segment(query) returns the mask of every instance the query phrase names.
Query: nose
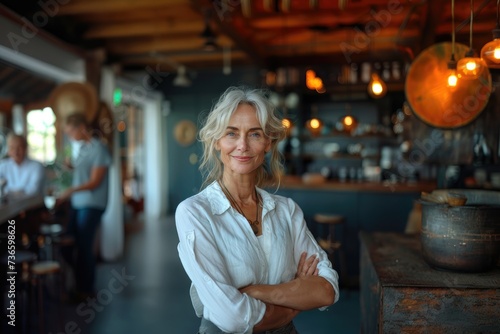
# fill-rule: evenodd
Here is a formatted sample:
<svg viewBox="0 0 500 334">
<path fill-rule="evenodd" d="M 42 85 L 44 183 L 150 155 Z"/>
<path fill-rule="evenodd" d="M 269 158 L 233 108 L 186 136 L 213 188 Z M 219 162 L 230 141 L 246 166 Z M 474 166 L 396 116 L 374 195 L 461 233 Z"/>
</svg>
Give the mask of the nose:
<svg viewBox="0 0 500 334">
<path fill-rule="evenodd" d="M 247 140 L 248 140 L 246 136 L 240 136 L 239 140 L 238 138 L 237 146 L 238 150 L 243 151 L 243 152 L 247 150 L 248 144 Z"/>
</svg>

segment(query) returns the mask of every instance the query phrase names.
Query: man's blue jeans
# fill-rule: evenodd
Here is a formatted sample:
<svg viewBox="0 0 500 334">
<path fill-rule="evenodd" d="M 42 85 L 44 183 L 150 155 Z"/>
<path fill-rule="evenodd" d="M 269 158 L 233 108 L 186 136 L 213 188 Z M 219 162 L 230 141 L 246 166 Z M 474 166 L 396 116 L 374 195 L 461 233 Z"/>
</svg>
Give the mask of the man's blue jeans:
<svg viewBox="0 0 500 334">
<path fill-rule="evenodd" d="M 75 276 L 77 290 L 83 293 L 92 294 L 94 291 L 96 260 L 93 251 L 94 239 L 104 211 L 103 209 L 89 208 L 72 209 L 68 229 L 68 234 L 73 236 L 75 240 L 75 247 L 66 254 L 65 258 L 73 268 Z"/>
</svg>

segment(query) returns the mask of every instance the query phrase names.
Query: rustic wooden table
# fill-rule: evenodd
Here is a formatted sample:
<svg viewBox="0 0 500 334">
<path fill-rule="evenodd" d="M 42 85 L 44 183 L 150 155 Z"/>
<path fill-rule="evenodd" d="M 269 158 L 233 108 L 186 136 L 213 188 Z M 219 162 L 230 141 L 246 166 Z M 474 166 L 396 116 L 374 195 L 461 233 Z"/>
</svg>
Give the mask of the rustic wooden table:
<svg viewBox="0 0 500 334">
<path fill-rule="evenodd" d="M 361 244 L 361 303 L 362 321 L 361 328 L 364 333 L 500 333 L 500 267 L 485 273 L 465 273 L 437 270 L 429 266 L 423 259 L 421 253 L 419 236 L 380 232 L 371 233 L 360 232 Z"/>
</svg>

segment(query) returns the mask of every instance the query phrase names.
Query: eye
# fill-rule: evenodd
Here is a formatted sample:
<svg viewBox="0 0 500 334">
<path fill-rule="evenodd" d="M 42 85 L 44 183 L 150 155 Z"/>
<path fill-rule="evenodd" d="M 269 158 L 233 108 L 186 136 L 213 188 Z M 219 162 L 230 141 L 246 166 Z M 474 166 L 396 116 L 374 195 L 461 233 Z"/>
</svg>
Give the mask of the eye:
<svg viewBox="0 0 500 334">
<path fill-rule="evenodd" d="M 237 136 L 235 135 L 237 134 L 233 131 L 228 131 L 227 133 L 226 131 L 226 136 L 231 137 Z"/>
<path fill-rule="evenodd" d="M 260 131 L 256 131 L 256 132 L 249 133 L 251 134 L 249 135 L 251 138 L 258 139 L 262 137 L 262 133 Z"/>
</svg>

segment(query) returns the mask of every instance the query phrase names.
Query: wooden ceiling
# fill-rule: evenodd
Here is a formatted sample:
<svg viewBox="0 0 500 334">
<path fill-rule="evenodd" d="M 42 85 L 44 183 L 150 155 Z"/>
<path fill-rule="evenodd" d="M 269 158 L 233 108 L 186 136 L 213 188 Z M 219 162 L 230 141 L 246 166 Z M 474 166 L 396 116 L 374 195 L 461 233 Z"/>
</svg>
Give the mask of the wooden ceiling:
<svg viewBox="0 0 500 334">
<path fill-rule="evenodd" d="M 451 40 L 452 22 L 451 0 L 328 0 L 146 0 L 104 0 L 34 1 L 2 0 L 5 6 L 32 21 L 41 10 L 48 14 L 50 20 L 43 28 L 58 37 L 85 50 L 101 50 L 105 56 L 105 63 L 116 65 L 123 69 L 143 69 L 149 65 L 157 70 L 172 70 L 181 65 L 194 69 L 222 66 L 225 58 L 234 65 L 245 64 L 254 64 L 262 68 L 326 64 L 343 64 L 368 60 L 410 60 L 422 50 L 436 42 Z M 491 33 L 496 21 L 496 0 L 475 0 L 474 5 L 473 46 L 477 52 L 493 37 Z M 455 0 L 455 21 L 457 42 L 469 45 L 470 0 Z M 211 51 L 204 50 L 205 39 L 202 35 L 208 23 L 215 36 L 216 49 Z M 52 9 L 41 8 L 40 3 L 63 3 Z"/>
</svg>

